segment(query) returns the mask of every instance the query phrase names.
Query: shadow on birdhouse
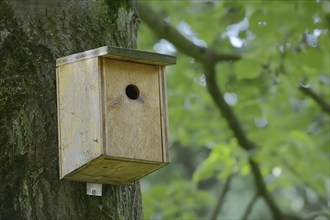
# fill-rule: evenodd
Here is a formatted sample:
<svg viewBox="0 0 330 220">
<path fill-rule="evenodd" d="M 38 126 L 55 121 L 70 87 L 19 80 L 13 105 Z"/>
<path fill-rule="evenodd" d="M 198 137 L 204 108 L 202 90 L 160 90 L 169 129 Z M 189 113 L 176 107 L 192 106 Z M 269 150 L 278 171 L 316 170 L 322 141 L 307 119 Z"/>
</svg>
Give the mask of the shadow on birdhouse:
<svg viewBox="0 0 330 220">
<path fill-rule="evenodd" d="M 167 164 L 169 160 L 166 86 L 165 75 L 165 66 L 175 64 L 176 58 L 172 56 L 106 46 L 99 48 L 57 59 L 56 64 L 59 142 L 59 167 L 61 179 L 108 184 L 127 184 L 137 180 Z"/>
</svg>

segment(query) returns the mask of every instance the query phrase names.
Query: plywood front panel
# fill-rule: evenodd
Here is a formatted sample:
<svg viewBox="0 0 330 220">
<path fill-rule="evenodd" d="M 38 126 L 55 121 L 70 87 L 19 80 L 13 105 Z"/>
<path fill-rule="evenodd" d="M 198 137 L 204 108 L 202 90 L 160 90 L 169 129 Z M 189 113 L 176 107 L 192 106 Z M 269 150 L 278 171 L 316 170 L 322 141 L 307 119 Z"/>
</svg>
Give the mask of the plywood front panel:
<svg viewBox="0 0 330 220">
<path fill-rule="evenodd" d="M 65 65 L 58 67 L 57 76 L 58 84 L 58 108 L 60 144 L 60 173 L 61 177 L 83 165 L 101 154 L 102 139 L 101 138 L 101 121 L 100 100 L 99 96 L 100 92 L 100 77 L 98 73 L 98 58 L 93 58 L 91 59 Z"/>
<path fill-rule="evenodd" d="M 160 95 L 158 67 L 153 65 L 141 64 L 104 58 L 103 63 L 104 68 L 103 70 L 106 82 L 106 155 L 130 158 L 157 161 L 162 161 L 162 147 L 160 107 L 159 97 Z"/>
</svg>

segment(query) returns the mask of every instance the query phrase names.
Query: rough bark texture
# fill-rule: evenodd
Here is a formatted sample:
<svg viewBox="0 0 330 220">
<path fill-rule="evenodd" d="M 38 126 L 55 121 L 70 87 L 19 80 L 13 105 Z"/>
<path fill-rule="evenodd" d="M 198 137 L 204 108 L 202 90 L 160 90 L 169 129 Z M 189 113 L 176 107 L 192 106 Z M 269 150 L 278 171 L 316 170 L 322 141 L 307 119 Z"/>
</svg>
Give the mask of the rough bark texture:
<svg viewBox="0 0 330 220">
<path fill-rule="evenodd" d="M 55 58 L 105 45 L 134 48 L 136 41 L 136 32 L 139 21 L 137 16 L 135 3 L 131 1 L 89 0 L 29 0 L 0 0 L 0 219 L 142 219 L 141 196 L 139 182 L 128 186 L 115 186 L 109 185 L 103 186 L 103 197 L 86 196 L 86 183 L 62 181 L 58 179 L 58 150 L 56 104 L 55 71 Z"/>
</svg>

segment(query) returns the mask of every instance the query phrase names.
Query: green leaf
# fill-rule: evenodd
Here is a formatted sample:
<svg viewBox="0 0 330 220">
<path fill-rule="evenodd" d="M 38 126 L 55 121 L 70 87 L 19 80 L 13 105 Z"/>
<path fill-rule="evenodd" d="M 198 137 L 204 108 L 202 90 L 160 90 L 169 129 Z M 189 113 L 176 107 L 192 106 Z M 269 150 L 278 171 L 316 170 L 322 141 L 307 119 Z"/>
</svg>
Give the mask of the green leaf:
<svg viewBox="0 0 330 220">
<path fill-rule="evenodd" d="M 223 148 L 222 149 L 221 146 L 214 148 L 208 158 L 201 164 L 199 166 L 195 172 L 193 176 L 193 181 L 194 183 L 198 183 L 199 181 L 204 180 L 211 177 L 216 171 L 218 171 L 221 165 L 220 160 L 221 155 L 222 151 L 225 152 L 227 151 L 225 150 L 223 151 L 226 147 Z"/>
<path fill-rule="evenodd" d="M 232 24 L 237 23 L 243 20 L 245 16 L 245 10 L 243 5 L 237 2 L 233 1 L 225 1 L 224 4 L 224 11 L 225 11 L 224 15 L 221 20 L 221 21 L 226 23 L 227 24 Z"/>
<path fill-rule="evenodd" d="M 254 59 L 242 59 L 235 64 L 235 74 L 238 80 L 253 79 L 254 79 L 260 76 L 261 64 L 261 63 Z"/>
<path fill-rule="evenodd" d="M 300 61 L 307 73 L 308 72 L 318 72 L 322 69 L 323 65 L 322 52 L 319 48 L 309 48 L 309 49 L 303 52 L 300 56 Z"/>
</svg>

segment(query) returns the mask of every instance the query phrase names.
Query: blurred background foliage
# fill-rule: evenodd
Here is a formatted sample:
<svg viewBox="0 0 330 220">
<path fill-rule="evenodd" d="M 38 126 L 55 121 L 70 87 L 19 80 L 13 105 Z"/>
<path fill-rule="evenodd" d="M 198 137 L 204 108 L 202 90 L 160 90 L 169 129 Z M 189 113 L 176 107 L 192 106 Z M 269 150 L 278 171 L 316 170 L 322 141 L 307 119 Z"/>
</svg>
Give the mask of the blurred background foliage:
<svg viewBox="0 0 330 220">
<path fill-rule="evenodd" d="M 249 205 L 253 204 L 249 219 L 271 219 L 271 214 L 266 204 L 259 198 L 254 205 L 251 201 L 256 191 L 256 187 L 247 162 L 248 157 L 253 156 L 260 166 L 265 183 L 275 201 L 282 211 L 306 219 L 329 219 L 330 199 L 330 128 L 329 110 L 323 109 L 304 89 L 311 91 L 320 99 L 329 105 L 330 101 L 329 33 L 330 29 L 330 2 L 325 0 L 271 1 L 191 1 L 187 0 L 175 1 L 142 1 L 153 8 L 159 15 L 159 19 L 163 19 L 188 39 L 198 46 L 212 48 L 217 51 L 242 55 L 242 59 L 236 62 L 224 62 L 217 64 L 218 82 L 224 93 L 225 100 L 234 110 L 248 137 L 259 147 L 253 152 L 248 153 L 241 149 L 232 133 L 213 102 L 207 90 L 203 68 L 194 59 L 179 52 L 172 43 L 158 37 L 142 22 L 139 30 L 138 49 L 154 51 L 178 56 L 177 65 L 168 67 L 167 74 L 171 164 L 142 180 L 144 214 L 146 219 L 210 219 L 213 215 L 220 219 L 241 219 Z M 227 182 L 228 190 L 226 197 L 219 201 Z M 216 209 L 218 202 L 223 206 L 221 210 Z"/>
</svg>

